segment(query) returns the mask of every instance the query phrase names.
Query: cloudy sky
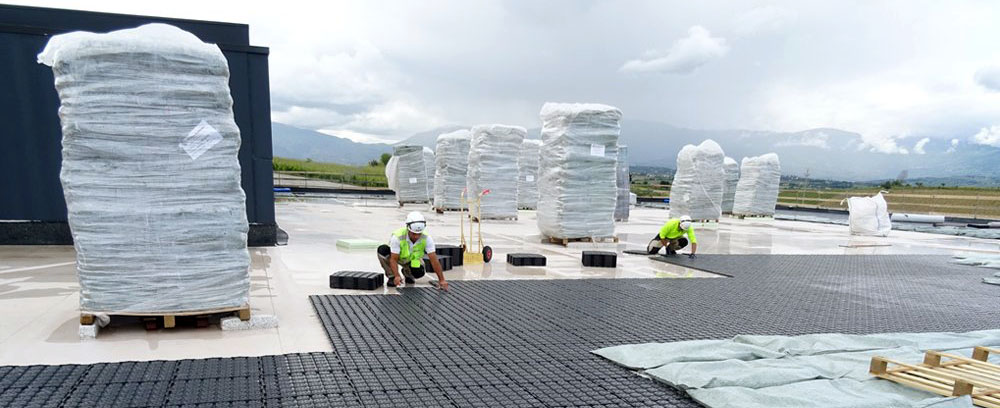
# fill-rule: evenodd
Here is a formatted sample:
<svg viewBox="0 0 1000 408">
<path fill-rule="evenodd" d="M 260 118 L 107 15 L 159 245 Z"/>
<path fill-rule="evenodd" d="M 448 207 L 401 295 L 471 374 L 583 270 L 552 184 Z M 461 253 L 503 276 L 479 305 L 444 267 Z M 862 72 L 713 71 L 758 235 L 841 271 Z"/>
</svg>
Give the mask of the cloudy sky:
<svg viewBox="0 0 1000 408">
<path fill-rule="evenodd" d="M 395 140 L 446 124 L 503 123 L 539 127 L 538 111 L 545 101 L 598 102 L 620 107 L 626 117 L 702 129 L 734 128 L 789 131 L 829 126 L 863 134 L 866 149 L 897 154 L 921 153 L 930 139 L 944 140 L 951 149 L 966 143 L 1000 145 L 1000 1 L 677 1 L 581 0 L 329 1 L 316 4 L 295 1 L 241 2 L 183 1 L 158 2 L 34 0 L 32 5 L 249 23 L 252 44 L 269 47 L 273 120 L 364 141 Z"/>
</svg>

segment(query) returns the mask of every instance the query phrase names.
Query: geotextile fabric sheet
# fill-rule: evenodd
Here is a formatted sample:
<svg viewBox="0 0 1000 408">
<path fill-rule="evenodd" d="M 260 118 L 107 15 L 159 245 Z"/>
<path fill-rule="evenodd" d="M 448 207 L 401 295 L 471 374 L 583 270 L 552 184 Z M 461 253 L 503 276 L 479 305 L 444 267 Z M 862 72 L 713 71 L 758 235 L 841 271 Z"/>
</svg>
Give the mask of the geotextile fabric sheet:
<svg viewBox="0 0 1000 408">
<path fill-rule="evenodd" d="M 540 161 L 539 198 L 537 218 L 538 226 L 543 235 L 556 238 L 608 237 L 614 235 L 614 215 L 617 199 L 617 150 L 622 114 L 619 109 L 607 105 L 589 104 L 546 103 L 542 108 L 540 114 L 542 121 L 542 152 Z"/>
<path fill-rule="evenodd" d="M 643 374 L 685 391 L 694 399 L 709 407 L 764 407 L 785 406 L 808 407 L 972 407 L 969 398 L 946 398 L 876 378 L 867 373 L 872 356 L 882 356 L 898 361 L 916 363 L 921 361 L 926 350 L 944 351 L 969 356 L 973 346 L 1000 344 L 1000 330 L 987 330 L 966 333 L 889 333 L 869 335 L 850 335 L 835 333 L 794 336 L 737 336 L 728 340 L 703 340 L 625 345 L 598 349 L 595 353 L 627 367 L 642 370 Z"/>
<path fill-rule="evenodd" d="M 492 124 L 475 126 L 471 130 L 471 139 L 468 159 L 467 194 L 472 199 L 485 190 L 490 190 L 489 194 L 483 196 L 481 203 L 481 218 L 517 218 L 518 159 L 526 131 L 523 127 Z"/>
<path fill-rule="evenodd" d="M 775 211 L 781 174 L 780 169 L 780 162 L 777 154 L 769 153 L 761 156 L 743 158 L 741 163 L 740 174 L 734 198 L 733 214 L 740 215 L 756 215 L 773 216 Z"/>
<path fill-rule="evenodd" d="M 724 166 L 725 155 L 721 147 L 709 138 L 697 146 L 687 145 L 682 148 L 677 157 L 677 170 L 671 184 L 670 195 L 670 217 L 690 216 L 693 220 L 712 220 L 721 218 L 725 175 Z"/>
<path fill-rule="evenodd" d="M 536 209 L 538 198 L 538 186 L 537 182 L 539 166 L 539 150 L 541 145 L 541 141 L 536 139 L 527 139 L 523 141 L 518 162 L 519 173 L 518 178 L 518 207 L 522 209 Z"/>
<path fill-rule="evenodd" d="M 204 43 L 190 33 L 165 24 L 152 24 L 105 34 L 77 32 L 54 36 L 38 57 L 39 62 L 52 67 L 59 99 L 63 139 L 61 179 L 76 251 L 81 310 L 88 312 L 121 313 L 158 313 L 240 307 L 248 302 L 250 260 L 246 244 L 248 228 L 239 161 L 240 132 L 233 118 L 228 62 L 216 45 Z"/>
<path fill-rule="evenodd" d="M 437 139 L 435 161 L 435 170 L 433 195 L 435 208 L 456 209 L 462 208 L 461 193 L 466 188 L 468 167 L 468 156 L 471 138 L 469 130 L 464 129 L 440 135 Z"/>
</svg>

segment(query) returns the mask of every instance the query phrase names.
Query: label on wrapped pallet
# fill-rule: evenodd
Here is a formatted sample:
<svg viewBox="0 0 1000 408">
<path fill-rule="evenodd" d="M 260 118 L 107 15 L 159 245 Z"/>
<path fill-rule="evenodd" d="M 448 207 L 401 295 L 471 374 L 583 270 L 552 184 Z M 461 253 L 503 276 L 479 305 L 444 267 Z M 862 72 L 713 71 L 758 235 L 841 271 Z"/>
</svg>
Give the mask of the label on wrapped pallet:
<svg viewBox="0 0 1000 408">
<path fill-rule="evenodd" d="M 601 144 L 591 144 L 590 149 L 591 156 L 604 157 L 605 153 L 605 145 Z"/>
<path fill-rule="evenodd" d="M 417 182 L 417 178 L 413 177 L 409 178 L 409 183 L 411 184 L 415 184 Z"/>
<path fill-rule="evenodd" d="M 529 174 L 525 176 L 525 180 L 528 182 L 530 182 L 534 181 L 534 176 Z"/>
<path fill-rule="evenodd" d="M 179 146 L 187 153 L 192 160 L 196 160 L 210 148 L 222 141 L 222 136 L 217 130 L 205 121 L 203 119 L 187 136 Z"/>
</svg>

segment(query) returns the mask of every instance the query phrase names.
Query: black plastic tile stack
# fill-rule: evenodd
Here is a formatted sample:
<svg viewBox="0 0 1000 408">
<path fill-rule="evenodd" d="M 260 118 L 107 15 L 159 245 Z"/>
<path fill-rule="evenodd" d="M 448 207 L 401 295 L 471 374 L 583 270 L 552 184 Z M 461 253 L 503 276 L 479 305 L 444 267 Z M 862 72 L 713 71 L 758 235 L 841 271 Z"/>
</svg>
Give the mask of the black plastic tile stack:
<svg viewBox="0 0 1000 408">
<path fill-rule="evenodd" d="M 348 289 L 373 290 L 382 287 L 384 282 L 384 274 L 375 272 L 349 271 L 339 271 L 329 275 L 329 288 Z"/>
<path fill-rule="evenodd" d="M 730 275 L 732 279 L 619 279 L 537 281 L 455 281 L 447 294 L 431 288 L 403 288 L 403 295 L 317 296 L 310 298 L 331 339 L 334 352 L 259 357 L 50 366 L 0 367 L 0 406 L 179 406 L 372 407 L 389 406 L 422 407 L 511 406 L 544 407 L 593 406 L 616 407 L 694 407 L 699 405 L 680 392 L 641 377 L 589 353 L 592 349 L 619 344 L 733 337 L 738 334 L 800 334 L 826 332 L 854 333 L 983 330 L 1000 326 L 995 308 L 1000 287 L 980 284 L 981 270 L 949 264 L 946 257 L 906 256 L 701 256 L 693 260 L 682 257 L 675 262 Z"/>
<path fill-rule="evenodd" d="M 464 263 L 463 252 L 461 247 L 459 246 L 444 244 L 435 244 L 435 253 L 439 256 L 450 256 L 453 266 L 462 266 Z"/>
<path fill-rule="evenodd" d="M 447 271 L 453 269 L 453 264 L 452 257 L 448 255 L 436 255 L 443 271 Z M 429 272 L 433 269 L 430 266 L 430 261 L 429 257 L 424 257 L 424 264 L 428 266 L 427 268 Z"/>
<path fill-rule="evenodd" d="M 507 256 L 507 263 L 514 266 L 546 266 L 546 257 L 540 254 L 520 253 L 509 253 Z"/>
<path fill-rule="evenodd" d="M 617 255 L 615 252 L 599 251 L 582 251 L 582 265 L 590 267 L 608 267 L 612 268 L 616 267 L 617 259 Z"/>
</svg>

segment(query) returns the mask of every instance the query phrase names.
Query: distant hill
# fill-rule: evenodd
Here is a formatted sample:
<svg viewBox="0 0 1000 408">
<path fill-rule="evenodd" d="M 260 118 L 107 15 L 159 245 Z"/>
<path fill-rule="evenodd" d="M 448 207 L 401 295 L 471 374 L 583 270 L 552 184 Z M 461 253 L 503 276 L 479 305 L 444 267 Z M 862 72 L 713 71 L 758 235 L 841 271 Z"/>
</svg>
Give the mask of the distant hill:
<svg viewBox="0 0 1000 408">
<path fill-rule="evenodd" d="M 372 144 L 358 143 L 348 139 L 329 135 L 276 122 L 272 122 L 273 156 L 296 159 L 310 159 L 314 161 L 355 165 L 364 164 L 373 159 L 377 159 L 382 153 L 392 153 L 392 146 L 385 144 Z"/>
</svg>

